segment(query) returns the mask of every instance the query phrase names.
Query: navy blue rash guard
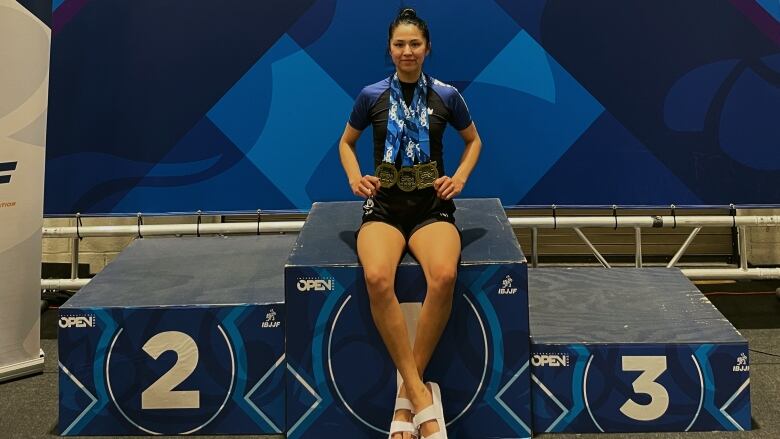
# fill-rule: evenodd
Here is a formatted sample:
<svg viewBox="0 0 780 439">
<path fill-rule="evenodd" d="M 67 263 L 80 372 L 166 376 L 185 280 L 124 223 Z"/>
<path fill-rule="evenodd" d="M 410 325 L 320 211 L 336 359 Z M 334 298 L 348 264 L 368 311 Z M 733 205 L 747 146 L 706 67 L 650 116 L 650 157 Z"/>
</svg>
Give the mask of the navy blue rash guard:
<svg viewBox="0 0 780 439">
<path fill-rule="evenodd" d="M 429 108 L 429 131 L 431 160 L 437 162 L 439 175 L 444 175 L 443 150 L 443 134 L 448 123 L 459 131 L 471 126 L 472 120 L 464 100 L 456 88 L 429 77 L 428 85 L 427 104 Z M 362 131 L 371 124 L 373 128 L 374 158 L 374 167 L 378 166 L 382 161 L 384 154 L 389 109 L 390 81 L 389 77 L 381 81 L 367 86 L 362 89 L 356 100 L 348 123 L 357 131 Z M 401 82 L 405 103 L 410 103 L 416 83 L 405 83 Z M 400 165 L 398 159 L 396 165 Z"/>
</svg>

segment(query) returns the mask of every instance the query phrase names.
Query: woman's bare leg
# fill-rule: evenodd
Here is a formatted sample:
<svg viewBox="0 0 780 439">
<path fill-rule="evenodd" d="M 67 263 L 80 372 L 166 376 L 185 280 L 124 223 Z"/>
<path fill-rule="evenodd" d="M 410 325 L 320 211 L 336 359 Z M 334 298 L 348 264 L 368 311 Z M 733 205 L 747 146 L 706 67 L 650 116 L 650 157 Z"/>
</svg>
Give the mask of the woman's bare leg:
<svg viewBox="0 0 780 439">
<path fill-rule="evenodd" d="M 357 237 L 357 251 L 364 270 L 364 275 L 370 302 L 372 316 L 378 331 L 390 355 L 404 382 L 404 391 L 414 405 L 416 398 L 418 402 L 425 398 L 426 391 L 430 402 L 430 393 L 421 380 L 414 358 L 412 348 L 409 343 L 405 320 L 395 293 L 394 284 L 397 266 L 406 246 L 405 238 L 397 228 L 381 222 L 370 222 L 363 225 Z M 408 410 L 399 410 L 394 416 L 395 420 L 411 421 L 412 417 Z M 395 435 L 392 439 L 411 439 L 408 433 L 404 435 Z"/>
<path fill-rule="evenodd" d="M 460 236 L 453 224 L 439 221 L 425 226 L 416 231 L 409 239 L 409 248 L 422 267 L 427 283 L 427 290 L 419 318 L 413 352 L 418 373 L 422 377 L 450 316 L 453 299 L 453 294 L 461 248 Z M 424 437 L 438 431 L 437 424 L 430 422 L 421 425 L 421 433 Z M 415 405 L 417 412 L 427 406 L 428 404 L 419 407 Z"/>
</svg>

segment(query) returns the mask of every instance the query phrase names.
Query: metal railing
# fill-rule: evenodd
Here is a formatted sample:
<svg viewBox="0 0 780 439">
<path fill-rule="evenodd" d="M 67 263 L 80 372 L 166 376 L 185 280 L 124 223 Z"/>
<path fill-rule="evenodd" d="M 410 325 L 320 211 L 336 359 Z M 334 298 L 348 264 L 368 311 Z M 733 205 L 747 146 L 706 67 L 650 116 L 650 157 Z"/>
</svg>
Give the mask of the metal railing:
<svg viewBox="0 0 780 439">
<path fill-rule="evenodd" d="M 666 266 L 673 267 L 677 265 L 699 232 L 706 227 L 732 227 L 738 230 L 738 246 L 741 257 L 739 268 L 685 268 L 681 270 L 690 280 L 719 279 L 780 279 L 780 268 L 748 268 L 747 261 L 746 227 L 755 226 L 780 226 L 780 215 L 751 215 L 747 216 L 721 215 L 615 215 L 611 216 L 542 216 L 510 217 L 509 221 L 513 228 L 526 228 L 531 230 L 531 267 L 539 267 L 539 229 L 572 229 L 605 268 L 612 267 L 583 232 L 582 228 L 633 228 L 635 232 L 635 267 L 643 267 L 642 240 L 642 229 L 689 227 L 694 228 Z M 301 221 L 270 221 L 194 224 L 145 225 L 140 221 L 135 225 L 44 227 L 42 231 L 44 238 L 71 238 L 73 242 L 71 254 L 71 279 L 41 279 L 41 288 L 54 290 L 79 289 L 88 283 L 89 279 L 78 279 L 79 249 L 80 238 L 93 237 L 120 237 L 185 236 L 298 232 L 305 223 Z"/>
</svg>

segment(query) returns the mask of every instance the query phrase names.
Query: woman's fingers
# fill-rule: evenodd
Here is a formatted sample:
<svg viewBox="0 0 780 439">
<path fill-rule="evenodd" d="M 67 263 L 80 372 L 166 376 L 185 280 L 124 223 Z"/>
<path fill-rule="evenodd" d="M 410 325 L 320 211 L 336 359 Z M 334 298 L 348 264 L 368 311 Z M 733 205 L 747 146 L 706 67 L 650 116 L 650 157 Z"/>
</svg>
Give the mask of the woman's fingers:
<svg viewBox="0 0 780 439">
<path fill-rule="evenodd" d="M 368 180 L 369 182 L 374 188 L 377 192 L 379 190 L 381 186 L 381 182 L 379 178 L 375 176 L 371 175 L 366 175 L 364 178 Z"/>
<path fill-rule="evenodd" d="M 370 175 L 365 175 L 352 187 L 353 193 L 357 196 L 364 198 L 372 197 L 376 194 L 381 186 L 381 182 L 377 177 Z"/>
<path fill-rule="evenodd" d="M 445 189 L 442 193 L 441 199 L 442 198 L 446 200 L 450 199 L 457 195 L 458 193 L 455 186 L 451 185 Z"/>
<path fill-rule="evenodd" d="M 374 190 L 373 185 L 369 182 L 363 181 L 365 182 L 361 182 L 361 193 L 367 197 L 372 197 L 375 191 Z"/>
<path fill-rule="evenodd" d="M 433 186 L 434 188 L 437 192 L 438 193 L 440 187 L 443 182 L 449 178 L 447 176 L 443 176 L 434 180 Z"/>
<path fill-rule="evenodd" d="M 449 177 L 445 176 L 446 177 L 441 177 L 441 181 L 437 189 L 437 196 L 440 198 L 445 199 L 445 193 L 451 189 L 453 184 L 451 179 Z"/>
</svg>

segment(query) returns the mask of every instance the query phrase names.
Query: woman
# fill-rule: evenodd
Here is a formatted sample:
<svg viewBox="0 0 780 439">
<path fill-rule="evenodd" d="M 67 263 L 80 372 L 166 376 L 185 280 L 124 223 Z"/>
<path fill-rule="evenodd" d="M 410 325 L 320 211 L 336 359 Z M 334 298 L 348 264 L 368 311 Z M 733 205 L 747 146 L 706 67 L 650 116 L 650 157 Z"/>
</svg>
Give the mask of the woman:
<svg viewBox="0 0 780 439">
<path fill-rule="evenodd" d="M 412 8 L 402 10 L 388 29 L 388 49 L 396 70 L 393 76 L 364 88 L 358 97 L 340 143 L 340 157 L 353 193 L 364 199 L 362 224 L 357 235 L 357 252 L 363 268 L 374 322 L 403 380 L 396 403 L 390 430 L 390 439 L 409 439 L 413 436 L 429 439 L 446 438 L 439 388 L 435 383 L 423 383 L 422 376 L 450 315 L 461 245 L 459 230 L 455 226 L 453 198 L 460 194 L 478 158 L 482 143 L 463 99 L 456 89 L 422 73 L 423 63 L 432 48 L 427 25 Z M 394 289 L 396 268 L 407 246 L 422 267 L 427 283 L 427 293 L 421 309 L 414 346 L 410 346 L 404 319 Z M 448 123 L 458 130 L 465 144 L 460 164 L 452 177 L 444 174 L 442 136 Z M 373 128 L 375 175 L 362 175 L 355 153 L 355 145 L 362 131 L 371 124 Z"/>
</svg>

